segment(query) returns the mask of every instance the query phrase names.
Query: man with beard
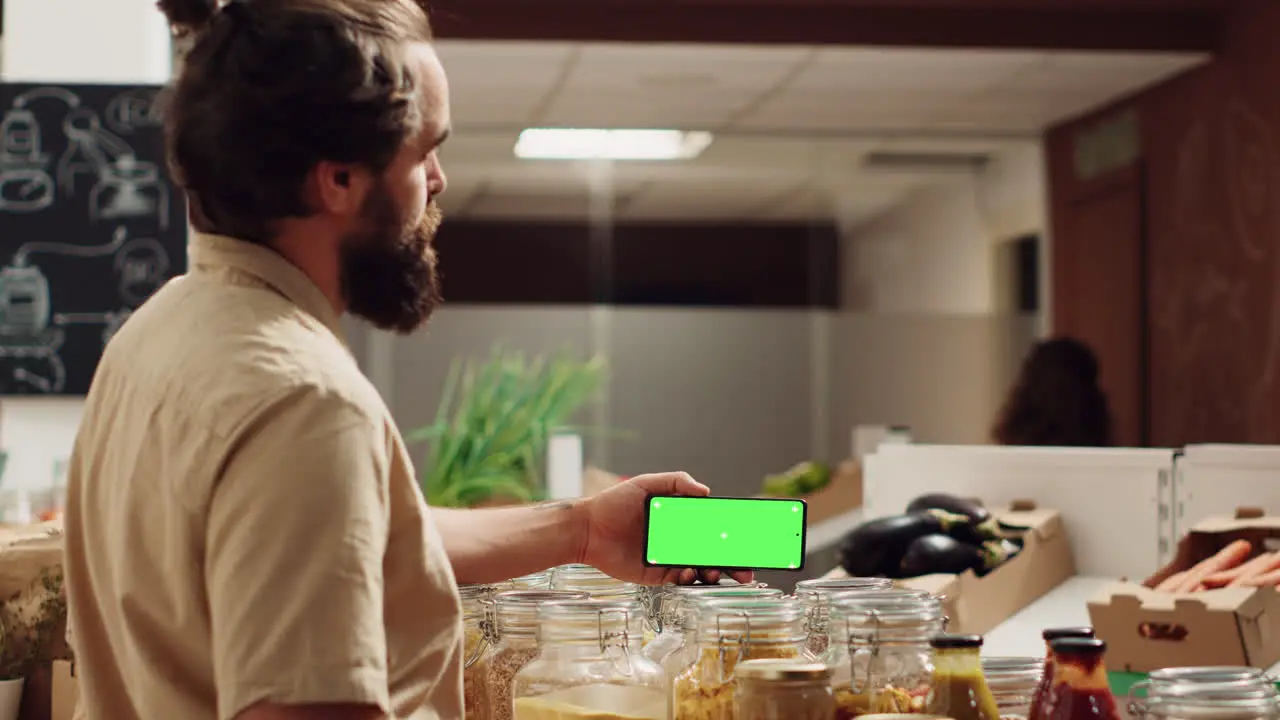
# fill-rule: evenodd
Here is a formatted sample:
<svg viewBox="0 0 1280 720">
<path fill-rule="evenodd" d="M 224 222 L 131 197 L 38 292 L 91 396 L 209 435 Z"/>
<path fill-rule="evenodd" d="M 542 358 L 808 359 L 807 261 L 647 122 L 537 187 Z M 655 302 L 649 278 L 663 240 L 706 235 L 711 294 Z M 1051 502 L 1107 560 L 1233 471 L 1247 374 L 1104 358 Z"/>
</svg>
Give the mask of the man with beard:
<svg viewBox="0 0 1280 720">
<path fill-rule="evenodd" d="M 460 604 L 455 583 L 495 582 L 562 563 L 586 562 L 620 578 L 652 584 L 691 577 L 642 565 L 643 506 L 649 493 L 707 494 L 708 490 L 681 472 L 639 477 L 588 500 L 482 511 L 427 510 L 401 437 L 385 406 L 344 345 L 339 316 L 350 311 L 381 328 L 406 333 L 424 324 L 439 299 L 431 240 L 440 219 L 434 201 L 447 184 L 437 154 L 449 131 L 448 91 L 421 0 L 263 0 L 159 0 L 174 29 L 194 42 L 174 87 L 166 118 L 171 160 L 191 207 L 190 272 L 166 285 L 131 318 L 107 347 L 87 400 L 70 468 L 66 536 L 69 631 L 79 670 L 82 716 L 88 720 L 241 720 L 399 718 L 456 720 L 462 716 Z"/>
</svg>

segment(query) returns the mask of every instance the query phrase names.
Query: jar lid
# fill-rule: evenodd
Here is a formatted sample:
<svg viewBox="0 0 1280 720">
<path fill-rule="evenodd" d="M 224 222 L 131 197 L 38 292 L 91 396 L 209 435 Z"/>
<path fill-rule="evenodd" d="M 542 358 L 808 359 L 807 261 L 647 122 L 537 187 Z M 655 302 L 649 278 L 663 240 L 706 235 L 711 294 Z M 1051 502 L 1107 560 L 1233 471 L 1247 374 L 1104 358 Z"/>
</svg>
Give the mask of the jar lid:
<svg viewBox="0 0 1280 720">
<path fill-rule="evenodd" d="M 1082 627 L 1071 627 L 1053 628 L 1045 629 L 1042 633 L 1042 638 L 1047 642 L 1064 638 L 1091 638 L 1095 636 L 1094 628 L 1081 626 Z"/>
<path fill-rule="evenodd" d="M 982 647 L 983 643 L 983 639 L 981 635 L 949 634 L 944 633 L 936 635 L 930 639 L 930 645 L 935 649 L 949 650 L 956 649 L 977 649 Z"/>
<path fill-rule="evenodd" d="M 1196 666 L 1158 669 L 1148 673 L 1148 680 L 1152 685 L 1168 683 L 1219 683 L 1246 680 L 1269 682 L 1263 670 L 1257 668 L 1236 666 Z"/>
<path fill-rule="evenodd" d="M 845 616 L 851 623 L 860 623 L 874 618 L 881 622 L 940 621 L 943 617 L 942 603 L 935 597 L 920 590 L 888 590 L 845 593 L 832 598 L 833 614 Z"/>
<path fill-rule="evenodd" d="M 497 631 L 499 635 L 518 629 L 523 633 L 531 633 L 536 625 L 539 606 L 544 603 L 557 601 L 586 599 L 588 594 L 580 592 L 548 591 L 508 591 L 497 594 L 492 600 L 497 621 Z"/>
<path fill-rule="evenodd" d="M 983 674 L 990 689 L 996 693 L 1008 693 L 1030 692 L 1037 687 L 1044 674 L 1044 662 L 1043 658 L 1023 657 L 983 657 L 981 661 Z"/>
<path fill-rule="evenodd" d="M 639 617 L 643 614 L 644 606 L 639 600 L 583 598 L 556 600 L 541 603 L 538 607 L 539 617 L 546 622 L 561 619 L 577 619 L 583 616 L 598 616 L 612 614 L 620 618 L 632 615 Z"/>
<path fill-rule="evenodd" d="M 815 579 L 797 582 L 795 593 L 798 597 L 808 595 L 830 595 L 843 592 L 873 590 L 887 590 L 893 588 L 893 581 L 887 578 L 853 577 L 849 578 Z"/>
<path fill-rule="evenodd" d="M 463 601 L 474 601 L 484 599 L 492 596 L 495 590 L 495 586 L 487 584 L 468 584 L 459 586 L 459 595 Z"/>
<path fill-rule="evenodd" d="M 756 659 L 743 661 L 735 666 L 735 676 L 740 680 L 783 681 L 817 681 L 828 682 L 832 674 L 831 668 L 821 663 L 809 663 L 792 660 L 778 659 Z"/>
<path fill-rule="evenodd" d="M 742 597 L 724 597 L 712 595 L 692 598 L 700 614 L 713 618 L 722 615 L 743 615 L 765 619 L 773 619 L 784 622 L 803 619 L 803 609 L 796 600 L 780 596 L 761 595 Z"/>
<path fill-rule="evenodd" d="M 559 566 L 551 571 L 550 583 L 552 590 L 583 591 L 595 596 L 617 597 L 638 594 L 642 590 L 640 585 L 616 579 L 589 565 L 574 564 Z"/>
<path fill-rule="evenodd" d="M 1051 650 L 1056 653 L 1075 654 L 1095 654 L 1105 652 L 1106 648 L 1106 642 L 1098 638 L 1078 637 L 1067 637 L 1051 641 L 1050 646 Z"/>
</svg>

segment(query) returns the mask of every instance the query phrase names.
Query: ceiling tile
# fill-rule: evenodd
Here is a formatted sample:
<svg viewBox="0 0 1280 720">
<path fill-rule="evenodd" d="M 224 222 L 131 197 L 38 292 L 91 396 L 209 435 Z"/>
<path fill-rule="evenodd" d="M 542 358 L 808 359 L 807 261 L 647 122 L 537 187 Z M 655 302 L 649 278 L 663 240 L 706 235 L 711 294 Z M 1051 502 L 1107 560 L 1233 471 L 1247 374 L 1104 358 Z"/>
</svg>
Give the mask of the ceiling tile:
<svg viewBox="0 0 1280 720">
<path fill-rule="evenodd" d="M 874 91 L 866 90 L 835 93 L 809 90 L 788 89 L 771 97 L 734 122 L 733 127 L 745 129 L 775 129 L 860 131 L 901 130 L 924 126 L 933 114 L 950 102 L 958 102 L 959 96 L 949 92 L 915 93 L 893 90 Z"/>
<path fill-rule="evenodd" d="M 1198 63 L 1199 59 L 1159 54 L 1074 53 L 1058 53 L 1051 56 L 1046 62 L 1017 75 L 999 85 L 999 89 L 1024 90 L 1041 90 L 1050 89 L 1060 92 L 1094 92 L 1105 99 L 1142 88 L 1182 72 Z"/>
<path fill-rule="evenodd" d="M 532 122 L 543 103 L 546 93 L 529 88 L 519 88 L 498 93 L 490 91 L 478 92 L 472 88 L 460 93 L 452 93 L 450 99 L 451 123 L 458 128 L 512 125 L 524 126 Z"/>
<path fill-rule="evenodd" d="M 790 82 L 789 87 L 799 90 L 820 91 L 848 91 L 858 89 L 891 89 L 901 91 L 945 90 L 958 92 L 978 90 L 999 83 L 1027 67 L 1043 61 L 1045 56 L 1038 53 L 985 50 L 951 50 L 872 48 L 830 48 L 820 51 L 814 60 Z"/>
<path fill-rule="evenodd" d="M 1053 124 L 1070 118 L 1097 106 L 1102 100 L 1096 92 L 1064 91 L 1043 88 L 1038 90 L 1000 91 L 987 94 L 965 105 L 950 108 L 934 117 L 934 126 L 939 128 L 976 130 L 990 132 L 1038 132 Z"/>
<path fill-rule="evenodd" d="M 760 47 L 727 45 L 651 44 L 586 44 L 579 59 L 566 79 L 566 88 L 573 90 L 596 90 L 662 92 L 680 92 L 689 97 L 716 90 L 763 91 L 779 83 L 813 52 L 805 47 Z"/>
<path fill-rule="evenodd" d="M 754 99 L 754 95 L 740 90 L 715 89 L 692 91 L 651 91 L 640 93 L 618 89 L 608 90 L 589 90 L 576 87 L 567 88 L 555 97 L 539 120 L 542 124 L 556 126 L 599 127 L 651 127 L 685 129 L 719 128 Z"/>
<path fill-rule="evenodd" d="M 482 41 L 438 41 L 435 46 L 449 77 L 452 92 L 491 88 L 524 88 L 531 87 L 543 90 L 549 89 L 558 81 L 577 50 L 577 46 L 567 43 L 553 43 Z"/>
</svg>

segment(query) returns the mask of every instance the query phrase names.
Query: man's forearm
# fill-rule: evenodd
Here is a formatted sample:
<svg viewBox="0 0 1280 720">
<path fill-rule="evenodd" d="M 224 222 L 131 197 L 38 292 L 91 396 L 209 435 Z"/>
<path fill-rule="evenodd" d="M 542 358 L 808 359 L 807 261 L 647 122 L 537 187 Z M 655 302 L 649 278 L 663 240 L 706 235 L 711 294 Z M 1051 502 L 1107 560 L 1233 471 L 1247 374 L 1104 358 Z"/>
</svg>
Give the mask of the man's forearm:
<svg viewBox="0 0 1280 720">
<path fill-rule="evenodd" d="M 580 501 L 554 501 L 535 505 L 475 510 L 432 508 L 432 513 L 459 584 L 489 583 L 498 582 L 566 563 L 580 562 L 586 545 L 587 531 L 586 511 Z"/>
</svg>

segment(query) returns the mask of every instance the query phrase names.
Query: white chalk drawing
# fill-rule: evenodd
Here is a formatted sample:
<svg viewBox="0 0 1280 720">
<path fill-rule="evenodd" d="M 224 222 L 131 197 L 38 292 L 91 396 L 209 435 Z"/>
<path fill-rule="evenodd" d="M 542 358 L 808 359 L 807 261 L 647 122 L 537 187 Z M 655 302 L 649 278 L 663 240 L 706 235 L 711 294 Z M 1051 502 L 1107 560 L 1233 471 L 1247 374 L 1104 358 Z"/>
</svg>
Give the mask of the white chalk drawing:
<svg viewBox="0 0 1280 720">
<path fill-rule="evenodd" d="M 129 239 L 127 229 L 122 226 L 117 228 L 110 243 L 88 246 L 69 243 L 34 241 L 20 246 L 8 265 L 0 270 L 0 359 L 6 360 L 15 380 L 38 392 L 61 393 L 66 381 L 65 367 L 59 352 L 65 341 L 65 327 L 78 324 L 99 323 L 103 325 L 102 342 L 104 346 L 141 302 L 164 282 L 171 262 L 163 246 L 153 238 Z M 40 254 L 85 258 L 114 257 L 120 297 L 124 306 L 117 310 L 102 312 L 53 312 L 49 280 L 31 258 Z"/>
<path fill-rule="evenodd" d="M 89 195 L 89 211 L 91 220 L 109 220 L 153 216 L 157 217 L 161 231 L 168 228 L 169 220 L 169 202 L 168 188 L 161 178 L 159 167 L 154 163 L 139 160 L 130 144 L 103 127 L 97 114 L 90 109 L 74 109 L 66 116 L 63 126 L 69 145 L 58 163 L 57 182 L 59 189 L 68 197 L 75 194 L 78 176 L 86 173 L 97 180 Z"/>
<path fill-rule="evenodd" d="M 75 94 L 62 88 L 42 87 L 18 95 L 0 121 L 0 212 L 23 213 L 39 212 L 53 204 L 56 190 L 54 180 L 48 172 L 49 156 L 44 152 L 42 132 L 37 118 L 29 107 L 31 103 L 43 99 L 58 99 L 73 109 L 79 106 L 80 100 Z"/>
<path fill-rule="evenodd" d="M 160 127 L 162 123 L 157 91 L 146 89 L 133 89 L 118 94 L 109 102 L 104 112 L 107 125 L 112 131 L 122 134 L 130 134 L 139 129 Z"/>
<path fill-rule="evenodd" d="M 1250 261 L 1261 261 L 1271 244 L 1270 238 L 1259 236 L 1259 227 L 1273 227 L 1276 215 L 1275 196 L 1277 189 L 1277 176 L 1273 164 L 1276 160 L 1275 141 L 1271 126 L 1252 109 L 1240 101 L 1231 102 L 1226 114 L 1226 163 L 1229 197 L 1234 228 L 1242 249 Z"/>
</svg>

